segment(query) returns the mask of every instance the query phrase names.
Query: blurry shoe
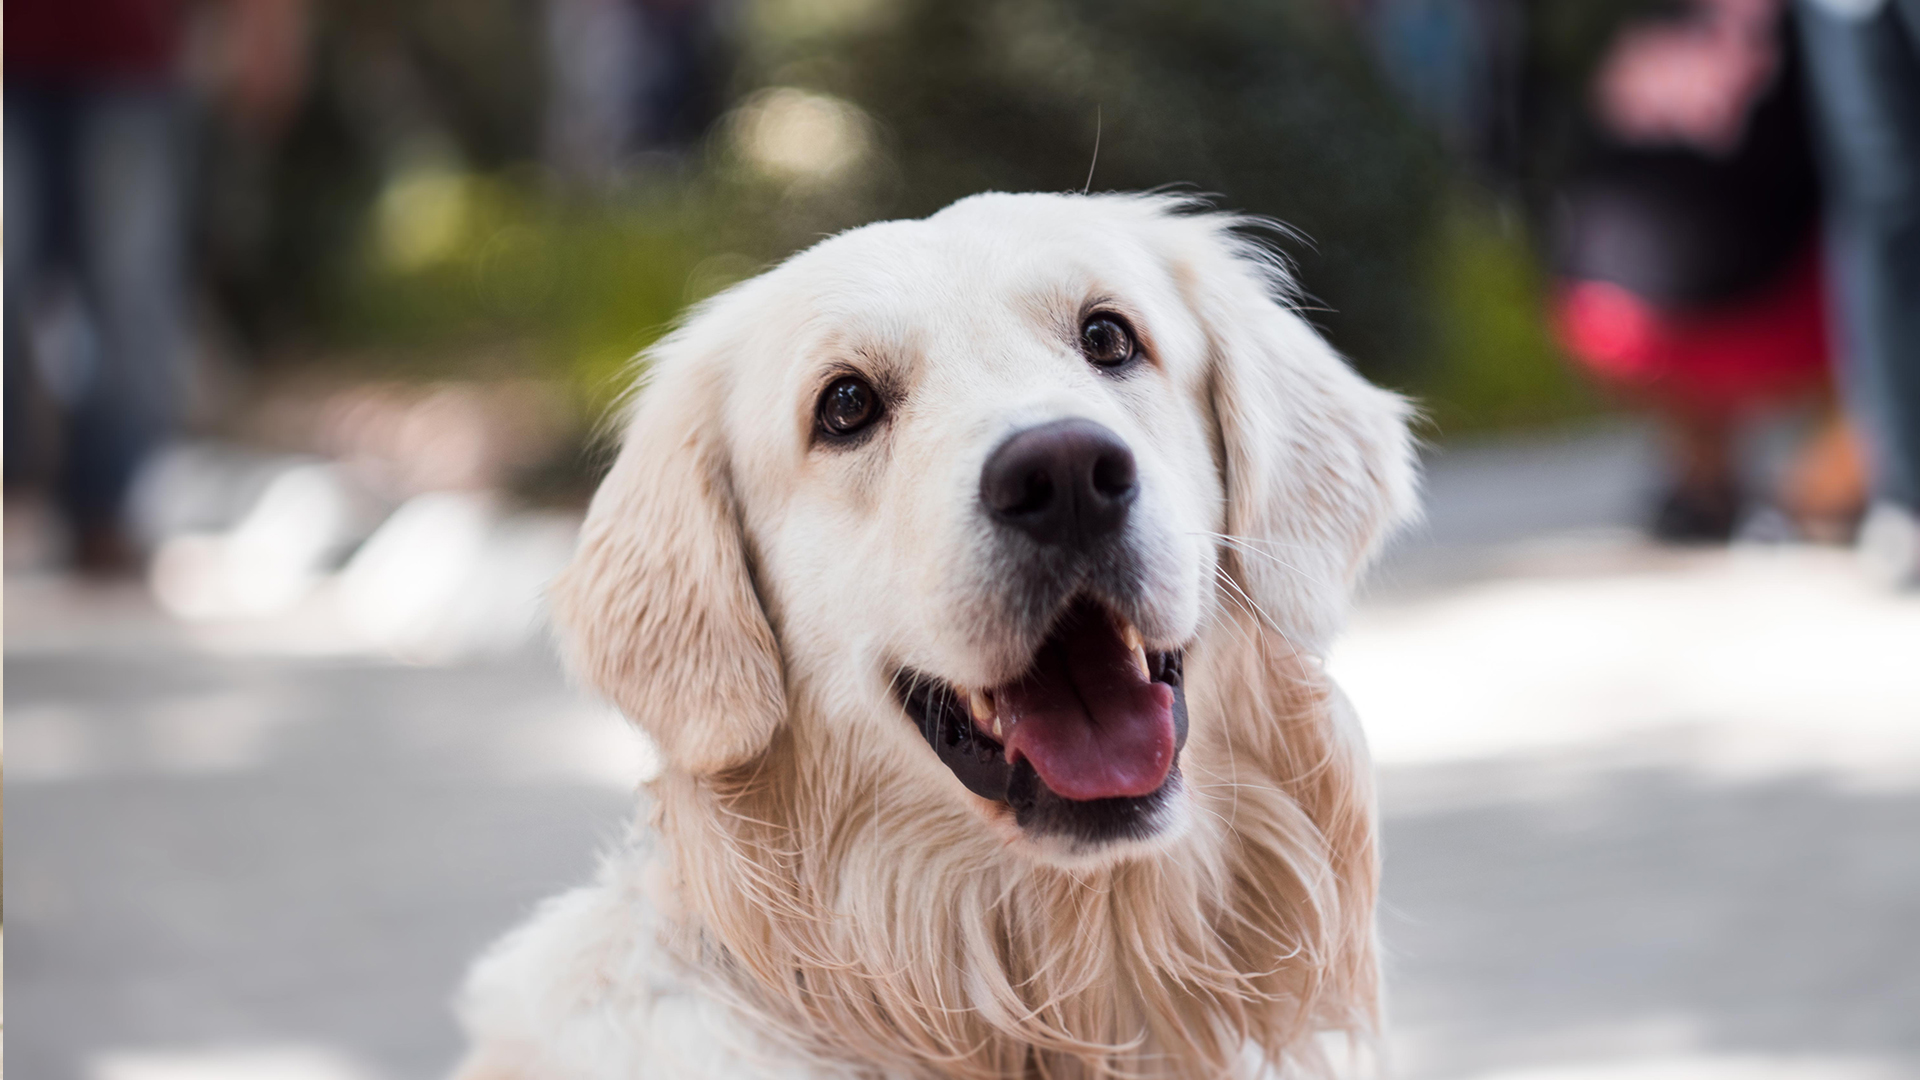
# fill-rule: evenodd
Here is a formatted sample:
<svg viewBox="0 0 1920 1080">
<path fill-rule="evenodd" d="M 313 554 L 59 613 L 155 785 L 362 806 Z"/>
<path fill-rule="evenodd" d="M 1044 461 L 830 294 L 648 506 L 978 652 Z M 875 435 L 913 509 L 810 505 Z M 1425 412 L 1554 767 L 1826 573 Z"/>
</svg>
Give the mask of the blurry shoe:
<svg viewBox="0 0 1920 1080">
<path fill-rule="evenodd" d="M 142 560 L 138 549 L 124 529 L 116 523 L 103 522 L 84 525 L 77 529 L 73 554 L 74 569 L 85 577 L 104 580 L 132 577 L 140 573 Z"/>
<path fill-rule="evenodd" d="M 1854 430 L 1842 416 L 1834 416 L 1801 445 L 1783 479 L 1777 496 L 1783 509 L 1791 517 L 1802 539 L 1816 543 L 1846 545 L 1854 543 L 1868 503 L 1868 484 L 1864 451 Z"/>
<path fill-rule="evenodd" d="M 1737 485 L 1730 482 L 1711 486 L 1679 485 L 1671 490 L 1659 501 L 1651 527 L 1653 537 L 1663 542 L 1681 544 L 1715 544 L 1728 542 L 1733 536 L 1743 508 L 1744 499 Z"/>
<path fill-rule="evenodd" d="M 1863 572 L 1876 583 L 1890 589 L 1908 589 L 1920 587 L 1920 516 L 1913 509 L 1891 502 L 1877 502 L 1868 512 L 1861 526 L 1856 547 L 1856 557 Z"/>
</svg>

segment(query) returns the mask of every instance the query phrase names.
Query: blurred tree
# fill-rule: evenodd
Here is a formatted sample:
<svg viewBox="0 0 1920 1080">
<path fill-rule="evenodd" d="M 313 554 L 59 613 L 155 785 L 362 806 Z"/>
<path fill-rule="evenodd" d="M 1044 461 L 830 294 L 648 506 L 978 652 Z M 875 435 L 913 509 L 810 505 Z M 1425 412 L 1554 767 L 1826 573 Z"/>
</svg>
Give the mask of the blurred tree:
<svg viewBox="0 0 1920 1080">
<path fill-rule="evenodd" d="M 1420 129 L 1378 76 L 1351 24 L 1321 0 L 1198 0 L 1176 6 L 1147 0 L 991 0 L 962 4 L 928 0 L 762 0 L 746 22 L 747 87 L 789 85 L 849 100 L 875 120 L 891 172 L 885 184 L 846 216 L 917 216 L 979 190 L 1078 190 L 1091 178 L 1093 190 L 1134 190 L 1176 185 L 1215 195 L 1222 206 L 1272 216 L 1300 231 L 1308 242 L 1292 245 L 1306 288 L 1326 309 L 1317 318 L 1338 344 L 1375 375 L 1401 380 L 1413 374 L 1422 333 L 1420 241 L 1434 225 L 1446 173 L 1436 140 Z"/>
<path fill-rule="evenodd" d="M 439 155 L 465 167 L 496 168 L 531 157 L 538 147 L 542 102 L 538 7 L 524 0 L 340 0 L 313 8 L 307 47 L 307 82 L 294 114 L 274 131 L 210 117 L 201 185 L 201 211 L 211 271 L 225 310 L 247 341 L 257 349 L 302 338 L 341 319 L 342 288 L 360 271 L 368 216 L 384 184 L 425 156 Z"/>
<path fill-rule="evenodd" d="M 557 0 L 343 0 L 313 8 L 308 93 L 271 146 L 238 131 L 218 140 L 205 196 L 223 297 L 249 342 L 269 352 L 347 357 L 440 375 L 479 362 L 570 379 L 588 409 L 608 399 L 624 359 L 649 343 L 685 304 L 835 230 L 882 218 L 924 214 L 980 189 L 1080 190 L 1186 189 L 1289 224 L 1303 237 L 1286 244 L 1317 307 L 1312 317 L 1369 375 L 1441 402 L 1434 414 L 1457 428 L 1566 415 L 1591 408 L 1543 371 L 1555 358 L 1539 323 L 1540 286 L 1522 207 L 1543 213 L 1550 179 L 1581 148 L 1578 88 L 1626 4 L 1610 0 L 1476 0 L 1502 15 L 1501 128 L 1497 147 L 1466 146 L 1388 77 L 1394 60 L 1377 39 L 1386 0 L 856 0 L 590 0 L 664 10 L 707 26 L 695 88 L 726 81 L 727 93 L 686 115 L 722 117 L 682 153 L 608 148 L 609 181 L 582 184 L 550 172 L 556 108 L 564 108 L 564 50 L 552 32 Z"/>
</svg>

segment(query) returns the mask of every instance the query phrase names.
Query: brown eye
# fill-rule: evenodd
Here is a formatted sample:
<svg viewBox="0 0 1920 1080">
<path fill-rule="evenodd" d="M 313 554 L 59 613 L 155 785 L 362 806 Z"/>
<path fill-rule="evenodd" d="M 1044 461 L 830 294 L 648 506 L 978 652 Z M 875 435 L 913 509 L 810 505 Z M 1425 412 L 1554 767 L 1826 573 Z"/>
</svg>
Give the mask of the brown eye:
<svg viewBox="0 0 1920 1080">
<path fill-rule="evenodd" d="M 847 376 L 836 380 L 827 387 L 820 397 L 817 408 L 818 423 L 826 432 L 840 436 L 851 435 L 868 426 L 879 417 L 881 410 L 879 396 L 869 382 L 857 376 Z"/>
<path fill-rule="evenodd" d="M 1118 367 L 1133 359 L 1136 347 L 1133 335 L 1125 322 L 1112 315 L 1095 315 L 1087 320 L 1081 331 L 1081 349 L 1088 361 L 1100 367 Z"/>
</svg>

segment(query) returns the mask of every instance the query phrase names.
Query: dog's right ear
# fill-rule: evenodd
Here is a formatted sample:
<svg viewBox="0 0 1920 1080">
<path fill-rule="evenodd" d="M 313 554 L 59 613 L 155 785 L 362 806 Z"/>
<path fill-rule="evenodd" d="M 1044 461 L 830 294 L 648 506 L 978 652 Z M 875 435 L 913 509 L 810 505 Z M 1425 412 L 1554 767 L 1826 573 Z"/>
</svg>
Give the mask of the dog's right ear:
<svg viewBox="0 0 1920 1080">
<path fill-rule="evenodd" d="M 1162 214 L 1158 221 L 1168 264 L 1202 324 L 1210 352 L 1207 393 L 1215 423 L 1225 496 L 1223 563 L 1237 597 L 1293 642 L 1316 652 L 1324 649 L 1343 616 L 1359 576 L 1393 530 L 1417 514 L 1417 469 L 1406 400 L 1369 384 L 1285 301 L 1286 275 L 1264 251 L 1234 229 L 1242 220 L 1225 214 Z"/>
<path fill-rule="evenodd" d="M 572 667 L 655 740 L 670 768 L 706 774 L 748 761 L 764 750 L 784 715 L 784 684 L 776 641 L 756 593 L 718 429 L 722 389 L 719 373 L 670 347 L 657 351 L 653 376 L 629 422 L 619 456 L 592 501 L 574 558 L 552 588 L 554 618 Z"/>
</svg>

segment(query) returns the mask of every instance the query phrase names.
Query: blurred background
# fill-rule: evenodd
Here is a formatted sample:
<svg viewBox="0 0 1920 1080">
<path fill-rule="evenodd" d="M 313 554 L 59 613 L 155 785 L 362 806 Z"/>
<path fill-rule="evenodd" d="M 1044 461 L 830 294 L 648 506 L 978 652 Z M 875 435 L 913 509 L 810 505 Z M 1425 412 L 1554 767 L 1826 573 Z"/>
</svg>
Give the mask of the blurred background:
<svg viewBox="0 0 1920 1080">
<path fill-rule="evenodd" d="M 840 228 L 929 212 L 976 190 L 1178 190 L 1281 221 L 1315 321 L 1362 372 L 1421 403 L 1429 517 L 1390 550 L 1332 663 L 1366 718 L 1382 770 L 1393 1063 L 1413 1079 L 1920 1077 L 1920 252 L 1920 6 L 1909 0 L 974 0 L 8 0 L 5 11 L 6 908 L 15 1074 L 71 1080 L 393 1080 L 441 1075 L 460 1049 L 446 1003 L 467 959 L 618 839 L 652 756 L 612 711 L 566 685 L 545 639 L 541 600 L 607 458 L 606 419 L 642 352 L 687 306 Z"/>
</svg>

